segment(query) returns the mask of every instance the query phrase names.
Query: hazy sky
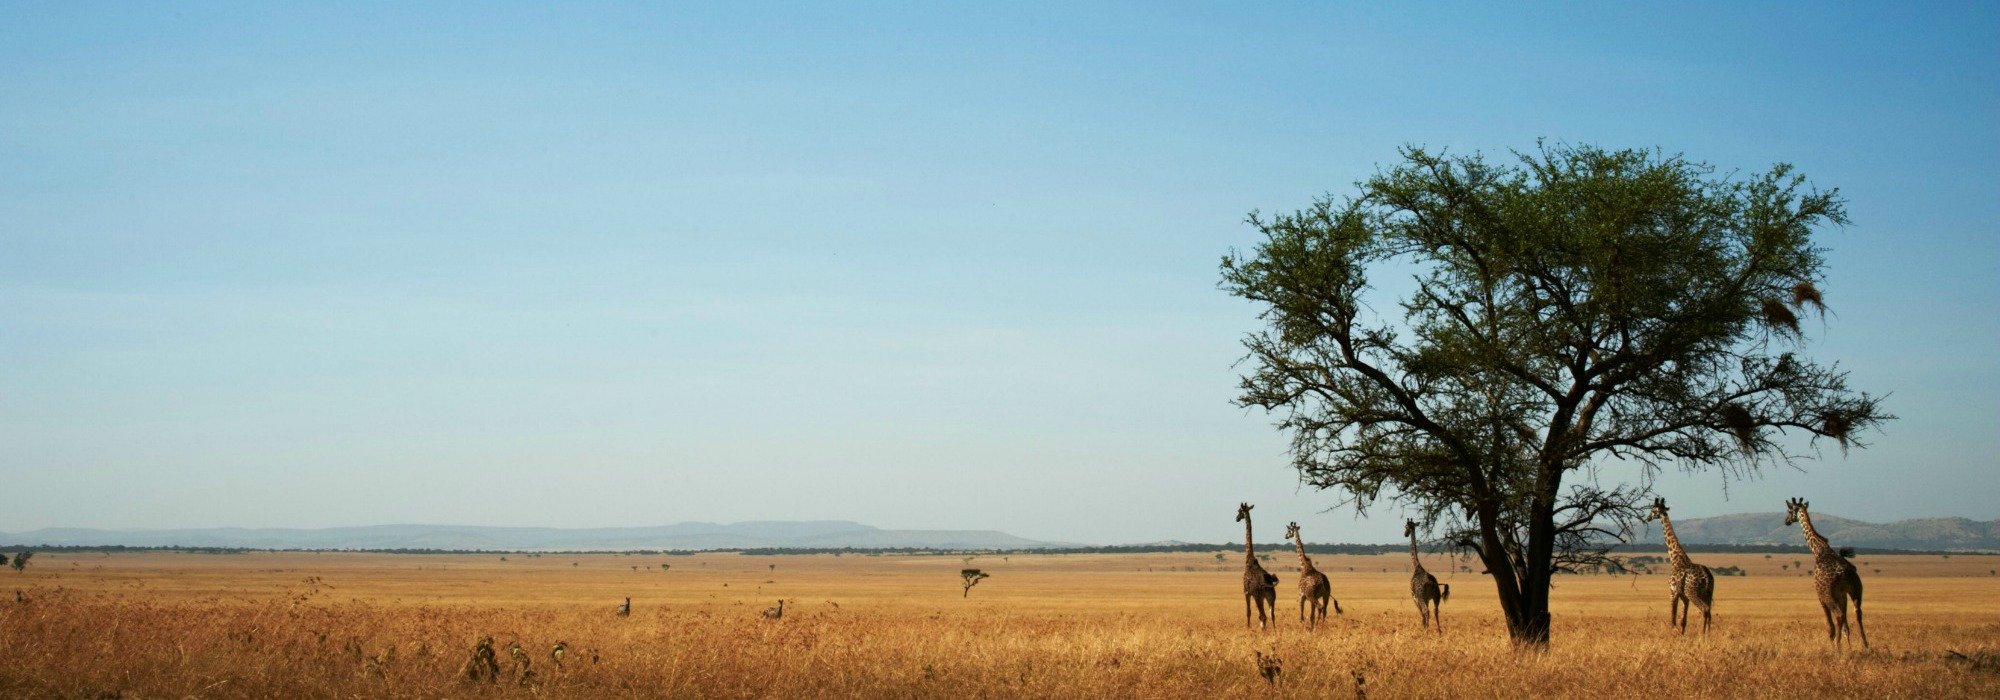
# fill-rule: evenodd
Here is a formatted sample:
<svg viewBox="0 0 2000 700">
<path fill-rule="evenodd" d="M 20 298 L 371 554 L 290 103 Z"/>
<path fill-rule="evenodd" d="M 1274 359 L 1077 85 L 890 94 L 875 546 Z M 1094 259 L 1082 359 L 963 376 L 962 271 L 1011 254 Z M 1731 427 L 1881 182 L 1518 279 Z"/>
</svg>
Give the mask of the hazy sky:
<svg viewBox="0 0 2000 700">
<path fill-rule="evenodd" d="M 1313 540 L 1394 541 L 1400 514 L 1325 512 L 1333 495 L 1300 490 L 1269 416 L 1233 407 L 1241 336 L 1256 327 L 1253 308 L 1217 290 L 1219 256 L 1257 241 L 1244 214 L 1297 208 L 1370 174 L 1404 143 L 1496 154 L 1549 139 L 1672 150 L 1745 172 L 1785 160 L 1849 197 L 1852 226 L 1827 231 L 1833 312 L 1810 353 L 1840 362 L 1899 416 L 1868 450 L 1728 487 L 1714 474 L 1662 480 L 1679 516 L 1779 510 L 1784 496 L 1808 496 L 1820 512 L 1872 519 L 1943 515 L 2000 517 L 2000 235 L 2000 13 L 1991 5 L 1601 7 L 1596 4 L 1420 9 L 1143 4 L 969 6 L 727 3 L 705 8 L 451 4 L 6 4 L 0 21 L 0 531 L 49 527 L 331 526 L 396 522 L 613 527 L 694 520 L 849 519 L 896 528 L 986 528 L 1063 541 L 1236 540 L 1235 503 L 1254 501 L 1267 540 L 1296 518 Z"/>
</svg>

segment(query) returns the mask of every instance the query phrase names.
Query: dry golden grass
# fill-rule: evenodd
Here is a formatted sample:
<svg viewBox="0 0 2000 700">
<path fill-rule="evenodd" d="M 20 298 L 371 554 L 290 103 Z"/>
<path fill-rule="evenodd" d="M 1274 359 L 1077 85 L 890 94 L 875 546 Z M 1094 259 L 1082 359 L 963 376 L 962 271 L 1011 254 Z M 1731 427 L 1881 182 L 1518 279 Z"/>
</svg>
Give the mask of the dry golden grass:
<svg viewBox="0 0 2000 700">
<path fill-rule="evenodd" d="M 0 574 L 29 600 L 0 599 L 0 697 L 452 697 L 531 694 L 571 697 L 1070 697 L 1353 696 L 1359 675 L 1371 697 L 1623 696 L 1638 692 L 1685 696 L 2000 697 L 2000 674 L 1947 661 L 1946 651 L 1992 651 L 2000 636 L 2000 556 L 1862 556 L 1871 650 L 1839 652 L 1829 646 L 1808 577 L 1778 568 L 1801 556 L 1699 555 L 1709 566 L 1742 565 L 1750 576 L 1718 578 L 1717 629 L 1708 637 L 1675 635 L 1666 625 L 1665 577 L 1565 577 L 1559 581 L 1554 645 L 1544 654 L 1516 654 L 1505 641 L 1489 581 L 1444 557 L 1427 557 L 1427 566 L 1453 587 L 1442 635 L 1421 632 L 1407 592 L 1407 556 L 1318 556 L 1346 613 L 1314 633 L 1298 624 L 1290 553 L 1274 556 L 1285 613 L 1272 631 L 1245 630 L 1238 587 L 1240 558 L 1196 554 L 983 556 L 970 562 L 994 575 L 961 598 L 958 557 L 849 556 L 437 556 L 283 553 L 239 554 L 39 554 L 27 572 Z M 473 643 L 494 637 L 504 679 L 469 683 L 458 675 Z M 515 641 L 526 651 L 534 674 L 524 686 L 514 679 L 507 647 Z M 1282 672 L 1267 686 L 1254 660 L 1259 653 L 1277 658 Z M 783 620 L 766 620 L 758 613 L 781 597 L 789 600 Z M 548 658 L 556 641 L 567 642 L 570 658 L 558 669 Z M 629 619 L 612 615 L 625 596 L 634 598 Z"/>
</svg>

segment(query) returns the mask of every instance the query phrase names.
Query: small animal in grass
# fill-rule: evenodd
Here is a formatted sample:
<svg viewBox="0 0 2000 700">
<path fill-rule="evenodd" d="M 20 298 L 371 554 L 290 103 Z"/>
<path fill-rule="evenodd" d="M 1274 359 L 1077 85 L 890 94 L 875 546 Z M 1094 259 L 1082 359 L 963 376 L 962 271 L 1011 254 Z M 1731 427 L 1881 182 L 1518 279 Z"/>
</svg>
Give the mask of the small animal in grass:
<svg viewBox="0 0 2000 700">
<path fill-rule="evenodd" d="M 1282 672 L 1281 660 L 1275 653 L 1268 655 L 1256 650 L 1255 655 L 1256 669 L 1260 676 L 1269 684 L 1274 684 Z"/>
<path fill-rule="evenodd" d="M 513 667 L 513 673 L 519 685 L 526 686 L 531 683 L 534 673 L 531 668 L 531 662 L 529 656 L 522 648 L 518 642 L 511 642 L 508 649 Z"/>
<path fill-rule="evenodd" d="M 494 639 L 488 635 L 476 643 L 461 673 L 464 679 L 475 681 L 483 679 L 489 682 L 496 682 L 499 671 L 495 652 L 493 648 Z"/>
<path fill-rule="evenodd" d="M 782 618 L 784 610 L 784 600 L 780 599 L 775 607 L 765 609 L 762 613 L 763 618 L 774 620 Z"/>
<path fill-rule="evenodd" d="M 616 610 L 616 615 L 620 617 L 627 617 L 630 615 L 631 605 L 631 598 L 626 597 L 623 602 Z"/>
</svg>

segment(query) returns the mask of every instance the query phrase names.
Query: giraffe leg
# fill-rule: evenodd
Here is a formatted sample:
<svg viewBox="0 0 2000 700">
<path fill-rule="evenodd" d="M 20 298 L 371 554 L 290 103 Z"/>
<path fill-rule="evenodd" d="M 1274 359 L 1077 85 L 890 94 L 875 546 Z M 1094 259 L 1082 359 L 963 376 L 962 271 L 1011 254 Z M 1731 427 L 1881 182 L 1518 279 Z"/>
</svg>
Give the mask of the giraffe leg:
<svg viewBox="0 0 2000 700">
<path fill-rule="evenodd" d="M 1670 609 L 1669 626 L 1673 627 L 1679 624 L 1680 614 L 1680 600 L 1678 595 L 1672 595 L 1670 598 Z"/>
<path fill-rule="evenodd" d="M 1848 624 L 1847 613 L 1847 604 L 1845 600 L 1841 600 L 1838 604 L 1837 613 L 1837 618 L 1839 625 L 1840 641 L 1843 646 L 1852 640 L 1852 634 L 1851 629 Z"/>
<path fill-rule="evenodd" d="M 1860 590 L 1856 589 L 1853 597 L 1854 603 L 1855 626 L 1859 630 L 1864 649 L 1868 648 L 1868 643 L 1863 622 L 1862 607 L 1862 598 Z"/>
<path fill-rule="evenodd" d="M 1244 598 L 1245 606 L 1246 624 L 1246 628 L 1251 627 L 1251 611 L 1253 594 L 1246 594 Z"/>
<path fill-rule="evenodd" d="M 1838 645 L 1837 628 L 1834 621 L 1832 606 L 1828 603 L 1822 603 L 1823 612 L 1826 618 L 1829 629 L 1829 639 Z"/>
<path fill-rule="evenodd" d="M 1425 629 L 1429 629 L 1430 625 L 1430 611 L 1426 602 L 1419 598 L 1416 603 L 1420 613 L 1421 623 Z"/>
</svg>

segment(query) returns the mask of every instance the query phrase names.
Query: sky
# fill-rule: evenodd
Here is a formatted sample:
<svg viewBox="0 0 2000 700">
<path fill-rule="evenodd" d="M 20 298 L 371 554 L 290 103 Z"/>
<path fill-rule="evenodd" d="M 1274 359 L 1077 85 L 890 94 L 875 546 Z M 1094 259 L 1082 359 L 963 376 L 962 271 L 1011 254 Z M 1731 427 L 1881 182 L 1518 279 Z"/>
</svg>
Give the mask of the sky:
<svg viewBox="0 0 2000 700">
<path fill-rule="evenodd" d="M 298 4 L 6 3 L 0 9 L 0 477 L 7 497 L 0 528 L 332 527 L 392 523 L 594 527 L 713 521 L 845 519 L 888 528 L 987 529 L 1068 542 L 1234 541 L 1236 503 L 1254 502 L 1266 541 L 1295 519 L 1315 541 L 1395 542 L 1402 512 L 1339 508 L 1340 495 L 1301 488 L 1271 416 L 1234 406 L 1242 337 L 1258 327 L 1255 307 L 1217 290 L 1219 258 L 1259 240 L 1245 214 L 1295 210 L 1377 172 L 1405 145 L 1497 156 L 1547 140 L 1659 149 L 1748 174 L 1782 161 L 1847 198 L 1852 224 L 1825 229 L 1831 314 L 1807 347 L 1899 415 L 1863 449 L 1740 481 L 1670 472 L 1655 484 L 1681 517 L 1780 510 L 1784 497 L 1807 496 L 1817 512 L 1878 520 L 1931 516 L 2000 517 L 2000 223 L 2000 10 L 1991 4 L 1441 4 L 1423 7 L 1134 3 Z"/>
</svg>

